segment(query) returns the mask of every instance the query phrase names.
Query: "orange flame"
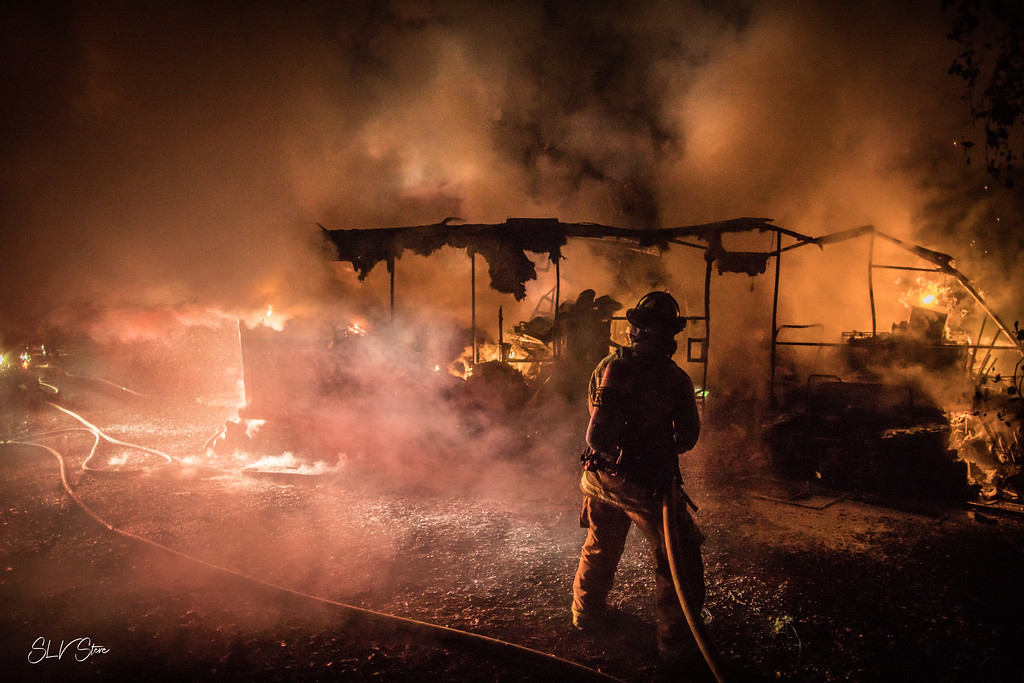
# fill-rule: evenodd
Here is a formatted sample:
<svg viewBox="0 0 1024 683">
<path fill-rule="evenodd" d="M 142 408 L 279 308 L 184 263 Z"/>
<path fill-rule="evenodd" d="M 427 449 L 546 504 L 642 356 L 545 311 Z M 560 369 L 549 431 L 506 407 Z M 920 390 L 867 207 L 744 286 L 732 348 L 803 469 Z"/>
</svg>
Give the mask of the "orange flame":
<svg viewBox="0 0 1024 683">
<path fill-rule="evenodd" d="M 911 281 L 900 279 L 897 284 L 903 289 L 898 299 L 905 307 L 910 308 L 915 306 L 929 308 L 951 312 L 957 304 L 957 299 L 948 283 L 948 277 L 940 280 L 921 275 Z"/>
</svg>

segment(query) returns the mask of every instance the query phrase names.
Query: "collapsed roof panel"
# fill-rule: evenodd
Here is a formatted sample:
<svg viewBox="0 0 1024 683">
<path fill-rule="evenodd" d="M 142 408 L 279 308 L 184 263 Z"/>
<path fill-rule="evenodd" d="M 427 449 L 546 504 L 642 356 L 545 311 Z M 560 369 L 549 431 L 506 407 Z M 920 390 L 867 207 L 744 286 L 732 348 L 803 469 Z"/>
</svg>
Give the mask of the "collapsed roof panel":
<svg viewBox="0 0 1024 683">
<path fill-rule="evenodd" d="M 561 259 L 561 251 L 569 238 L 617 239 L 636 243 L 643 247 L 667 248 L 672 241 L 687 238 L 703 239 L 713 254 L 726 254 L 721 245 L 721 234 L 729 232 L 772 231 L 788 234 L 803 242 L 812 242 L 810 238 L 770 225 L 770 218 L 741 218 L 692 226 L 647 230 L 622 228 L 591 223 L 565 223 L 553 218 L 511 218 L 500 224 L 453 224 L 454 218 L 430 225 L 373 229 L 323 230 L 337 250 L 338 260 L 350 262 L 363 280 L 379 262 L 386 262 L 389 270 L 406 249 L 425 257 L 445 246 L 466 249 L 471 255 L 480 254 L 488 261 L 492 287 L 499 292 L 513 294 L 518 301 L 525 297 L 525 283 L 536 278 L 535 264 L 525 253 L 544 254 L 553 261 Z M 746 263 L 742 272 L 750 270 Z"/>
</svg>

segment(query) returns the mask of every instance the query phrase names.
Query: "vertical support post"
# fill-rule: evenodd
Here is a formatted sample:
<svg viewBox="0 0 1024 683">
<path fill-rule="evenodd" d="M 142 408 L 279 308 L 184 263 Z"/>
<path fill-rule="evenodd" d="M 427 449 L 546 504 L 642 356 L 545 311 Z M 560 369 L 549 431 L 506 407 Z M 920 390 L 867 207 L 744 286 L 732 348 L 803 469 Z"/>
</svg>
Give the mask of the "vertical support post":
<svg viewBox="0 0 1024 683">
<path fill-rule="evenodd" d="M 473 365 L 477 364 L 479 359 L 478 354 L 477 332 L 476 325 L 476 264 L 475 251 L 471 255 L 471 317 L 472 339 L 472 353 Z"/>
<path fill-rule="evenodd" d="M 237 322 L 238 340 L 239 357 L 242 367 L 242 399 L 241 404 L 244 408 L 249 404 L 248 395 L 248 386 L 246 380 L 247 369 L 245 359 L 244 343 L 242 338 L 243 334 L 242 328 L 243 324 L 240 317 Z"/>
<path fill-rule="evenodd" d="M 776 406 L 775 383 L 777 352 L 777 340 L 778 330 L 777 317 L 780 283 L 782 232 L 777 232 L 775 262 L 774 288 L 772 314 L 772 326 L 770 356 L 769 406 L 773 411 Z"/>
<path fill-rule="evenodd" d="M 394 258 L 389 258 L 387 262 L 387 267 L 390 277 L 389 305 L 390 315 L 390 319 L 393 323 L 395 312 L 395 262 Z"/>
<path fill-rule="evenodd" d="M 977 353 L 977 348 L 972 348 L 967 367 L 968 375 L 972 380 L 974 377 L 974 365 Z M 982 322 L 976 338 L 976 345 L 981 345 L 984 332 L 988 318 L 987 314 L 986 316 L 982 318 Z"/>
<path fill-rule="evenodd" d="M 561 335 L 559 315 L 560 301 L 560 253 L 555 259 L 555 267 L 556 277 L 553 322 L 554 338 L 554 355 L 556 359 L 560 357 L 561 353 Z"/>
<path fill-rule="evenodd" d="M 708 370 L 710 350 L 710 290 L 712 270 L 712 259 L 707 251 L 705 251 L 706 269 L 705 275 L 704 298 L 704 310 L 705 328 L 704 343 L 705 347 L 704 352 L 704 364 L 702 382 L 702 404 L 706 401 L 706 397 L 708 392 L 707 386 Z"/>
<path fill-rule="evenodd" d="M 870 234 L 868 268 L 868 284 L 872 326 L 872 337 L 877 336 L 877 328 L 876 311 L 873 286 L 873 272 L 874 268 L 873 257 L 875 237 L 875 231 L 873 227 Z"/>
<path fill-rule="evenodd" d="M 499 360 L 502 364 L 506 361 L 505 348 L 503 337 L 503 310 L 501 306 L 499 306 L 498 313 L 498 330 L 499 352 Z"/>
<path fill-rule="evenodd" d="M 979 368 L 978 378 L 983 376 L 996 365 L 994 361 L 991 367 L 988 367 L 989 360 L 992 358 L 993 348 L 1002 334 L 1003 334 L 1003 330 L 1001 328 L 996 330 L 989 344 L 990 348 L 986 349 L 986 354 Z M 979 344 L 981 341 L 979 338 Z"/>
</svg>

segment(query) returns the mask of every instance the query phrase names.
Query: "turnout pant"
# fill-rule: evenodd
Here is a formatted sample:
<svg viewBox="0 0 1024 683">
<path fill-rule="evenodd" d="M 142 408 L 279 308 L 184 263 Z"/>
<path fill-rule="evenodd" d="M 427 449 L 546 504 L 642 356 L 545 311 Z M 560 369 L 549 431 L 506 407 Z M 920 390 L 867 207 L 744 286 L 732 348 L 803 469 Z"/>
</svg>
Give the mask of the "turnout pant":
<svg viewBox="0 0 1024 683">
<path fill-rule="evenodd" d="M 600 618 L 607 608 L 607 598 L 614 582 L 614 576 L 623 551 L 630 525 L 635 523 L 646 539 L 654 555 L 658 650 L 663 657 L 677 658 L 696 652 L 696 646 L 678 599 L 669 566 L 661 509 L 657 508 L 643 513 L 624 509 L 585 495 L 580 520 L 581 526 L 588 529 L 574 581 L 572 611 L 576 623 Z M 700 548 L 703 538 L 687 511 L 680 508 L 678 561 L 689 585 L 686 589 L 696 612 L 702 608 L 705 596 L 704 567 Z"/>
</svg>

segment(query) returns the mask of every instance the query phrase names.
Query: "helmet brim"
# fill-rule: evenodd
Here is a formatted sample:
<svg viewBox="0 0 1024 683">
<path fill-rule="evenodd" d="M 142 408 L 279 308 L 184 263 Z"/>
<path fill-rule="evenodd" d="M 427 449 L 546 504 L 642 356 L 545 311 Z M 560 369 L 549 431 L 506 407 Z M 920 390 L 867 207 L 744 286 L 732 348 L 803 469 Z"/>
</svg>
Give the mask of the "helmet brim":
<svg viewBox="0 0 1024 683">
<path fill-rule="evenodd" d="M 669 334 L 673 336 L 685 329 L 687 322 L 686 318 L 680 317 L 669 318 L 658 312 L 647 309 L 632 308 L 627 310 L 625 315 L 628 322 L 634 326 L 642 329 Z"/>
</svg>

